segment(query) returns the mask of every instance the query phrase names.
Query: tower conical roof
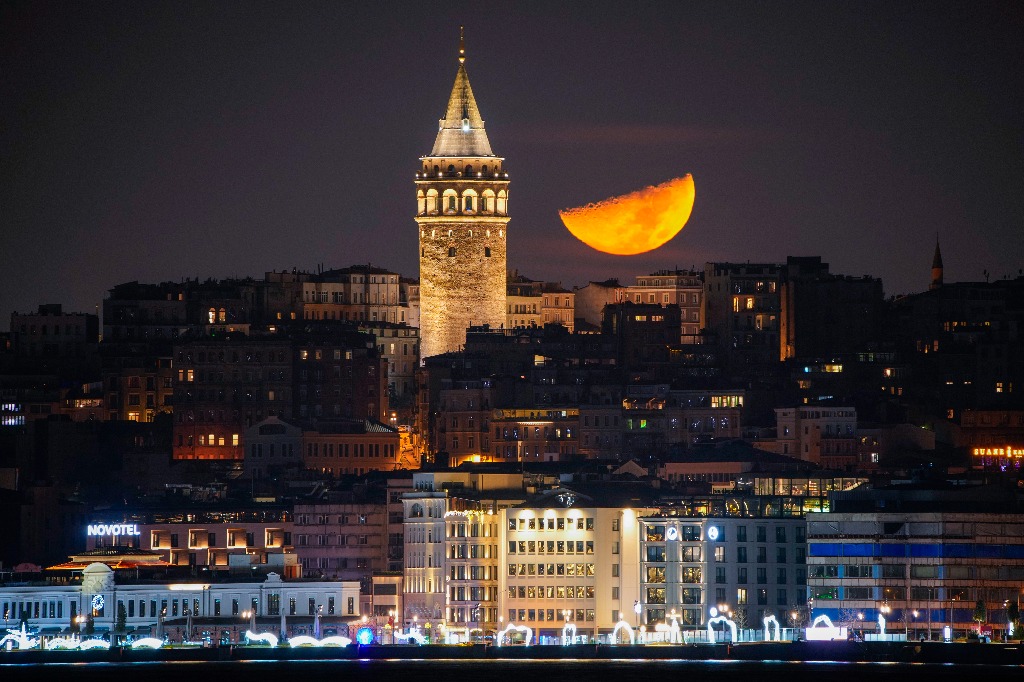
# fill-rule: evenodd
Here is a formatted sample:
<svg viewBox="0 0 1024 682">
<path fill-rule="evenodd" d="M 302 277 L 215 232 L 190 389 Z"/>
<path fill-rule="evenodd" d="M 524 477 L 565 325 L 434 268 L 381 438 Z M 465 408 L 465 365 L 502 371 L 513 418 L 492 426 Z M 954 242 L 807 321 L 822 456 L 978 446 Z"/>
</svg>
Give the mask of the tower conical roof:
<svg viewBox="0 0 1024 682">
<path fill-rule="evenodd" d="M 463 44 L 460 37 L 460 46 L 459 67 L 444 117 L 439 122 L 439 130 L 430 156 L 438 157 L 493 156 L 482 118 L 474 96 L 464 64 L 465 59 Z"/>
<path fill-rule="evenodd" d="M 937 238 L 933 258 L 932 269 L 939 269 L 943 268 L 942 258 L 939 243 Z"/>
</svg>

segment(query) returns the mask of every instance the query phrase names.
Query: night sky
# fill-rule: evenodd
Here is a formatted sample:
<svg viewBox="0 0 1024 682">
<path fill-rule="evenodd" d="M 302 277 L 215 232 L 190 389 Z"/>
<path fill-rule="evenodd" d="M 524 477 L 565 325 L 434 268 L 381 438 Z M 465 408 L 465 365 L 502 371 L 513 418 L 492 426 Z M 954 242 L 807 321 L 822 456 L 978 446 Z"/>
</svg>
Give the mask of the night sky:
<svg viewBox="0 0 1024 682">
<path fill-rule="evenodd" d="M 330 268 L 368 262 L 418 277 L 414 177 L 419 156 L 429 153 L 457 70 L 458 26 L 466 25 L 467 68 L 495 153 L 506 158 L 511 181 L 508 267 L 534 279 L 558 280 L 568 287 L 617 276 L 627 283 L 655 269 L 698 266 L 709 260 L 781 262 L 789 255 L 819 255 L 839 274 L 880 276 L 887 296 L 927 289 L 936 232 L 942 243 L 946 282 L 1015 276 L 1024 265 L 1024 24 L 1019 3 L 853 2 L 364 3 L 148 2 L 3 3 L 0 18 L 0 329 L 8 328 L 10 311 L 30 312 L 40 303 L 63 303 L 68 310 L 92 312 L 115 283 L 262 275 L 269 270 Z M 639 256 L 617 257 L 596 252 L 569 235 L 556 211 L 641 188 L 688 173 L 696 180 L 696 203 L 687 228 L 662 248 Z"/>
</svg>

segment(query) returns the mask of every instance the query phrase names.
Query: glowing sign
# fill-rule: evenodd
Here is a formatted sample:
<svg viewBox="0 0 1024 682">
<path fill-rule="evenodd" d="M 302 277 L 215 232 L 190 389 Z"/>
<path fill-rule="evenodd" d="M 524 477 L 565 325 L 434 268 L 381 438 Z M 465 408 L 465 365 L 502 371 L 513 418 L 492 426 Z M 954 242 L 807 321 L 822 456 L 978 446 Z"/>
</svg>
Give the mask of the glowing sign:
<svg viewBox="0 0 1024 682">
<path fill-rule="evenodd" d="M 91 606 L 94 611 L 100 611 L 104 608 L 105 600 L 103 596 L 99 594 L 93 596 L 91 602 Z"/>
<path fill-rule="evenodd" d="M 361 645 L 369 645 L 373 643 L 373 630 L 368 627 L 361 627 L 356 634 L 356 641 Z"/>
<path fill-rule="evenodd" d="M 570 645 L 575 640 L 577 629 L 575 623 L 566 623 L 562 630 L 562 645 Z"/>
<path fill-rule="evenodd" d="M 664 623 L 659 623 L 655 625 L 655 632 L 664 633 L 668 633 L 668 641 L 671 643 L 679 643 L 681 639 L 681 631 L 676 618 L 672 617 L 671 626 Z"/>
<path fill-rule="evenodd" d="M 343 647 L 351 644 L 351 640 L 347 638 L 339 636 L 331 636 L 321 639 L 303 635 L 299 635 L 288 639 L 289 646 L 293 647 L 308 646 L 318 647 L 331 646 L 339 646 Z"/>
<path fill-rule="evenodd" d="M 707 539 L 711 541 L 716 541 L 719 536 L 719 529 L 714 526 L 709 526 L 706 531 Z"/>
<path fill-rule="evenodd" d="M 666 536 L 667 540 L 672 541 L 676 541 L 679 535 L 677 527 L 669 527 L 666 532 Z"/>
<path fill-rule="evenodd" d="M 399 641 L 404 643 L 408 643 L 410 639 L 417 644 L 422 645 L 426 643 L 426 637 L 419 633 L 414 631 L 412 631 L 406 634 L 400 633 L 395 633 L 394 636 L 395 641 Z"/>
<path fill-rule="evenodd" d="M 78 649 L 80 641 L 76 638 L 70 638 L 58 637 L 50 640 L 46 645 L 46 649 L 50 650 L 63 649 L 69 650 Z"/>
<path fill-rule="evenodd" d="M 110 643 L 100 639 L 91 639 L 82 642 L 79 646 L 79 650 L 87 650 L 99 648 L 104 649 L 110 649 Z"/>
<path fill-rule="evenodd" d="M 139 639 L 132 643 L 132 648 L 137 649 L 141 648 L 158 649 L 162 647 L 164 643 L 161 639 L 149 637 Z"/>
<path fill-rule="evenodd" d="M 19 649 L 29 649 L 34 648 L 39 645 L 40 639 L 30 637 L 27 633 L 24 621 L 21 626 L 20 630 L 8 629 L 8 634 L 0 640 L 0 649 L 12 642 L 17 644 Z"/>
<path fill-rule="evenodd" d="M 1018 446 L 1008 446 L 1004 447 L 989 448 L 977 447 L 972 449 L 972 455 L 978 457 L 1001 457 L 1024 458 L 1024 447 Z"/>
<path fill-rule="evenodd" d="M 629 637 L 629 642 L 631 645 L 635 643 L 635 634 L 631 626 L 623 620 L 619 620 L 615 626 L 612 635 L 611 643 L 618 644 L 619 631 L 625 630 Z"/>
<path fill-rule="evenodd" d="M 528 646 L 531 644 L 533 632 L 532 629 L 527 626 L 518 626 L 510 622 L 508 626 L 498 634 L 497 646 L 502 646 L 506 635 L 511 637 L 511 633 L 516 632 L 522 632 L 525 636 L 525 645 Z"/>
<path fill-rule="evenodd" d="M 724 623 L 730 628 L 731 638 L 731 642 L 735 645 L 737 637 L 737 627 L 735 622 L 723 615 L 718 615 L 718 609 L 713 606 L 710 610 L 711 619 L 710 617 L 707 623 L 707 631 L 709 644 L 716 642 L 713 626 L 719 623 Z"/>
<path fill-rule="evenodd" d="M 780 626 L 775 616 L 773 615 L 768 615 L 763 619 L 764 633 L 765 641 L 780 641 Z M 774 626 L 774 637 L 772 636 L 769 628 L 770 624 Z"/>
<path fill-rule="evenodd" d="M 811 627 L 805 629 L 805 638 L 809 641 L 821 641 L 842 640 L 846 639 L 847 632 L 847 628 L 843 628 L 835 627 L 830 619 L 827 615 L 823 614 L 814 618 Z M 819 624 L 825 624 L 820 627 Z"/>
<path fill-rule="evenodd" d="M 124 535 L 137 536 L 141 535 L 137 524 L 89 524 L 87 527 L 87 536 L 115 536 Z"/>
<path fill-rule="evenodd" d="M 886 630 L 886 619 L 880 612 L 878 616 L 878 621 L 880 634 L 885 634 Z"/>
<path fill-rule="evenodd" d="M 264 642 L 271 647 L 276 647 L 278 644 L 278 637 L 270 633 L 263 633 L 259 634 L 255 633 L 248 629 L 245 634 L 245 640 L 247 644 L 254 642 Z"/>
</svg>

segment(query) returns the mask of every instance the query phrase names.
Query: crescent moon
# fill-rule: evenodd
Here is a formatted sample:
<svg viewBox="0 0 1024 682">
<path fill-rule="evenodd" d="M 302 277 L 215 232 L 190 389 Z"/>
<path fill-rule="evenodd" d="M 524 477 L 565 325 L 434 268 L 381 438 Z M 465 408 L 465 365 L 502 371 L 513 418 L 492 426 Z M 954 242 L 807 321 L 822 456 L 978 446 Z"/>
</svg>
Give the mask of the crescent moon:
<svg viewBox="0 0 1024 682">
<path fill-rule="evenodd" d="M 559 215 L 566 228 L 578 239 L 596 250 L 617 255 L 633 255 L 650 251 L 663 245 L 681 231 L 691 214 L 695 198 L 695 189 L 692 175 L 688 175 L 620 196 L 574 208 L 559 211 Z"/>
</svg>

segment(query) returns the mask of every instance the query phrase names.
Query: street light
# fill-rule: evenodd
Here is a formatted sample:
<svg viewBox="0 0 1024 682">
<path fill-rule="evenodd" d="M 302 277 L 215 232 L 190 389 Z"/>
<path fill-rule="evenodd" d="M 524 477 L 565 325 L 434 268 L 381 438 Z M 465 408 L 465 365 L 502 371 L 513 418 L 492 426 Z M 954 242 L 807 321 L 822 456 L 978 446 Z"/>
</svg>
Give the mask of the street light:
<svg viewBox="0 0 1024 682">
<path fill-rule="evenodd" d="M 244 621 L 244 619 L 249 619 L 249 624 L 248 629 L 255 633 L 255 629 L 256 611 L 252 609 L 241 611 L 240 615 Z"/>
</svg>

